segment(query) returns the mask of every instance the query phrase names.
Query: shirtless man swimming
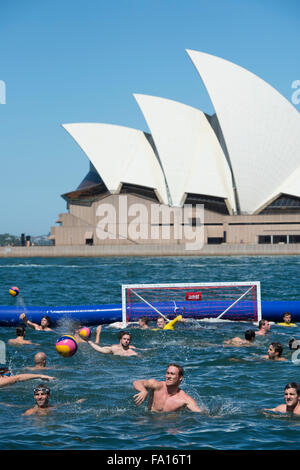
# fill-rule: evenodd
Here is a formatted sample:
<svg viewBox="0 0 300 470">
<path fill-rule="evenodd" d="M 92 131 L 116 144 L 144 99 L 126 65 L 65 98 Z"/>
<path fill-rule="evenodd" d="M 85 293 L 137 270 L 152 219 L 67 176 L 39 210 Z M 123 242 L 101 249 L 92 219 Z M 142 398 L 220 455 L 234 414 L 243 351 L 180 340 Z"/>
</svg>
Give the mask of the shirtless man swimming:
<svg viewBox="0 0 300 470">
<path fill-rule="evenodd" d="M 278 405 L 278 406 L 272 409 L 266 409 L 263 411 L 271 411 L 283 413 L 291 413 L 296 415 L 300 415 L 300 387 L 297 383 L 293 382 L 288 384 L 287 384 L 284 390 L 284 394 L 285 404 Z"/>
<path fill-rule="evenodd" d="M 276 361 L 286 361 L 286 359 L 282 357 L 281 357 L 283 350 L 283 348 L 281 344 L 277 342 L 274 342 L 270 344 L 268 350 L 268 355 L 262 356 L 263 359 L 271 360 Z"/>
<path fill-rule="evenodd" d="M 35 354 L 34 359 L 34 366 L 32 367 L 26 367 L 26 369 L 31 370 L 38 370 L 45 369 L 46 367 L 46 354 L 43 352 L 39 352 Z"/>
<path fill-rule="evenodd" d="M 141 329 L 149 329 L 149 328 L 148 324 L 149 320 L 146 316 L 143 316 L 139 318 L 138 323 L 138 327 Z"/>
<path fill-rule="evenodd" d="M 34 388 L 34 399 L 36 403 L 34 407 L 29 409 L 23 413 L 24 416 L 33 414 L 44 415 L 48 414 L 54 407 L 49 405 L 50 394 L 50 390 L 49 387 L 43 384 L 39 384 L 38 386 Z"/>
<path fill-rule="evenodd" d="M 88 339 L 87 342 L 92 348 L 101 353 L 106 354 L 110 354 L 124 356 L 136 356 L 138 355 L 136 351 L 134 346 L 130 345 L 131 339 L 131 334 L 126 331 L 121 331 L 118 335 L 119 340 L 119 344 L 115 344 L 110 346 L 100 346 L 100 336 L 102 327 L 103 326 L 99 325 L 96 330 L 96 339 L 95 343 Z"/>
<path fill-rule="evenodd" d="M 40 345 L 37 343 L 31 343 L 33 342 L 29 340 L 25 340 L 26 330 L 24 326 L 23 325 L 16 327 L 16 338 L 12 339 L 9 339 L 8 342 L 11 345 Z"/>
<path fill-rule="evenodd" d="M 256 336 L 265 336 L 270 330 L 270 324 L 267 320 L 263 320 L 263 319 L 259 321 L 259 331 L 256 332 Z"/>
<path fill-rule="evenodd" d="M 230 340 L 228 340 L 224 341 L 224 346 L 237 346 L 235 347 L 244 346 L 249 346 L 253 345 L 255 338 L 255 331 L 253 330 L 247 330 L 245 333 L 245 338 L 244 340 L 239 337 L 235 337 Z"/>
<path fill-rule="evenodd" d="M 46 384 L 41 383 L 36 387 L 34 389 L 34 399 L 36 403 L 35 406 L 27 410 L 22 415 L 25 416 L 36 414 L 42 416 L 46 415 L 58 406 L 63 406 L 63 404 L 54 406 L 49 406 L 50 393 L 50 389 Z M 74 403 L 80 403 L 86 399 L 79 399 Z M 68 405 L 66 402 L 64 405 Z"/>
<path fill-rule="evenodd" d="M 22 313 L 19 317 L 20 319 L 24 321 L 25 324 L 32 328 L 36 330 L 43 331 L 53 331 L 49 326 L 51 321 L 49 316 L 45 315 L 41 320 L 41 321 L 40 325 L 36 323 L 32 322 L 28 320 L 25 313 Z"/>
<path fill-rule="evenodd" d="M 148 408 L 150 411 L 161 412 L 168 412 L 177 411 L 186 408 L 194 412 L 204 412 L 204 409 L 199 408 L 193 398 L 192 398 L 178 387 L 183 379 L 184 371 L 180 365 L 174 364 L 169 364 L 166 373 L 166 377 L 165 381 L 160 382 L 154 379 L 144 380 L 137 380 L 133 382 L 133 386 L 139 392 L 134 397 L 134 401 L 137 406 L 139 406 L 146 400 L 149 390 L 150 392 L 150 396 L 148 404 Z"/>
</svg>

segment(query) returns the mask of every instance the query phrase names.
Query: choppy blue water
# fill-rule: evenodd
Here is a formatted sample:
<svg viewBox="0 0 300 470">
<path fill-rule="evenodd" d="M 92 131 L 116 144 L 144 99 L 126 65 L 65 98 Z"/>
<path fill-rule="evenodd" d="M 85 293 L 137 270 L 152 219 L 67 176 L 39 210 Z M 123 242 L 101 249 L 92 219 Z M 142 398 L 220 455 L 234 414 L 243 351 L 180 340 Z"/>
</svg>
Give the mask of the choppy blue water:
<svg viewBox="0 0 300 470">
<path fill-rule="evenodd" d="M 132 345 L 148 349 L 139 357 L 126 358 L 99 354 L 86 344 L 80 344 L 77 353 L 71 358 L 63 358 L 55 351 L 55 340 L 63 333 L 70 333 L 67 326 L 50 333 L 44 333 L 27 329 L 27 338 L 40 345 L 17 347 L 7 345 L 7 339 L 15 337 L 15 328 L 0 328 L 0 339 L 6 343 L 6 358 L 14 374 L 26 372 L 26 367 L 33 365 L 33 356 L 38 350 L 47 353 L 47 373 L 58 379 L 51 383 L 51 404 L 61 405 L 48 416 L 22 416 L 23 412 L 34 405 L 33 388 L 40 380 L 21 383 L 0 389 L 0 449 L 44 450 L 163 449 L 191 450 L 196 449 L 241 450 L 300 449 L 300 419 L 283 415 L 263 414 L 262 409 L 283 403 L 283 388 L 290 381 L 300 381 L 300 365 L 292 363 L 287 341 L 293 336 L 300 337 L 298 329 L 289 329 L 273 325 L 267 338 L 257 338 L 254 346 L 249 348 L 223 348 L 223 341 L 237 335 L 242 337 L 251 324 L 231 323 L 206 323 L 201 329 L 198 324 L 180 325 L 172 332 L 133 330 Z M 260 280 L 263 300 L 300 300 L 299 277 L 300 257 L 170 258 L 132 258 L 0 259 L 0 305 L 12 305 L 17 301 L 29 305 L 64 305 L 121 303 L 121 283 L 240 281 Z M 163 379 L 169 361 L 184 365 L 185 375 L 182 388 L 208 410 L 208 415 L 187 412 L 156 414 L 148 412 L 146 404 L 136 408 L 133 402 L 132 380 L 146 378 Z M 271 341 L 281 341 L 287 362 L 272 362 L 261 359 Z M 105 345 L 116 343 L 118 330 L 104 326 L 101 343 Z M 21 293 L 17 300 L 9 296 L 8 289 L 13 285 L 19 286 Z M 78 398 L 86 398 L 84 402 L 76 404 Z"/>
</svg>

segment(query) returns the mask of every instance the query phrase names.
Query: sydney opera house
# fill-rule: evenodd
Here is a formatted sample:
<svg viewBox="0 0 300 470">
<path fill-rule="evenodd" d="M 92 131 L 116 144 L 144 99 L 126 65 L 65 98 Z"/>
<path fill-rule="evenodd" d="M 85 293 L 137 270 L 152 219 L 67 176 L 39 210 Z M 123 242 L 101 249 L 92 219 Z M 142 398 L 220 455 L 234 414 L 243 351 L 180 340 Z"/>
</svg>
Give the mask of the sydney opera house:
<svg viewBox="0 0 300 470">
<path fill-rule="evenodd" d="M 192 207 L 191 217 L 182 222 L 192 227 L 202 224 L 205 244 L 257 244 L 300 243 L 300 115 L 293 105 L 269 84 L 249 71 L 231 62 L 209 54 L 188 49 L 187 53 L 203 81 L 215 111 L 214 115 L 208 115 L 196 108 L 166 98 L 138 94 L 134 96 L 150 132 L 104 123 L 65 123 L 63 127 L 77 143 L 89 159 L 90 170 L 76 190 L 61 195 L 67 203 L 67 212 L 59 215 L 56 226 L 51 228 L 50 238 L 55 245 L 152 244 L 185 243 L 175 238 L 172 213 L 169 221 L 154 221 L 149 217 L 136 217 L 135 208 L 141 205 L 150 213 L 152 205 L 183 211 L 186 206 Z M 128 229 L 130 222 L 138 225 L 136 233 L 145 225 L 147 237 L 137 238 L 130 236 Z M 169 223 L 170 236 L 167 240 L 159 231 L 155 239 L 150 236 L 153 223 L 161 230 Z M 102 217 L 108 208 L 113 208 L 116 216 L 112 221 Z M 199 206 L 203 207 L 203 218 L 199 221 L 192 210 Z M 126 218 L 124 214 L 124 201 L 126 201 Z"/>
</svg>

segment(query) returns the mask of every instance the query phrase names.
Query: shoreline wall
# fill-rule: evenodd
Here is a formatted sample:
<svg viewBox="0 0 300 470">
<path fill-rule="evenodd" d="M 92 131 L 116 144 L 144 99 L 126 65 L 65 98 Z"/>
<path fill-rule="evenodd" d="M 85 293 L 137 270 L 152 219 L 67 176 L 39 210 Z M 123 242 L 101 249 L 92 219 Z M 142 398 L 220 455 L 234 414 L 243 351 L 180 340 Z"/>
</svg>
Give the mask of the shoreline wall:
<svg viewBox="0 0 300 470">
<path fill-rule="evenodd" d="M 272 244 L 268 245 L 248 244 L 235 244 L 205 245 L 199 250 L 186 250 L 183 244 L 171 245 L 162 244 L 164 245 L 135 245 L 131 246 L 125 245 L 112 245 L 84 246 L 80 245 L 60 246 L 42 246 L 20 247 L 0 247 L 0 258 L 47 257 L 130 257 L 135 256 L 142 257 L 147 256 L 151 257 L 174 256 L 277 256 L 300 255 L 300 244 Z"/>
</svg>

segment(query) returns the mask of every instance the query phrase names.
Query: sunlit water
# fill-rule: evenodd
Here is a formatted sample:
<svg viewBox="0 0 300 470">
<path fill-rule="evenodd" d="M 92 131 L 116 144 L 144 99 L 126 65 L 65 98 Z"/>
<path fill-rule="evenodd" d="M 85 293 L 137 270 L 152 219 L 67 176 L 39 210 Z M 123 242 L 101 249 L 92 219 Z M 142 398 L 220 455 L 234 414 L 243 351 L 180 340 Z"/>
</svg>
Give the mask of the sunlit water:
<svg viewBox="0 0 300 470">
<path fill-rule="evenodd" d="M 51 404 L 59 406 L 48 417 L 22 416 L 23 412 L 34 405 L 33 388 L 41 380 L 19 383 L 0 390 L 1 409 L 0 449 L 80 449 L 84 450 L 123 449 L 220 449 L 246 450 L 251 449 L 299 449 L 300 419 L 283 415 L 265 414 L 261 410 L 283 403 L 283 388 L 290 381 L 300 381 L 299 366 L 292 361 L 287 341 L 293 336 L 299 337 L 298 329 L 273 326 L 267 338 L 257 338 L 254 346 L 246 348 L 223 347 L 223 341 L 237 335 L 243 337 L 245 330 L 253 325 L 246 323 L 201 323 L 180 324 L 175 331 L 156 332 L 133 329 L 132 345 L 145 349 L 139 357 L 124 358 L 97 353 L 87 344 L 80 344 L 77 353 L 71 358 L 63 358 L 55 351 L 55 342 L 62 333 L 70 333 L 69 326 L 61 326 L 53 332 L 44 333 L 27 329 L 27 338 L 40 345 L 17 347 L 6 345 L 7 360 L 14 374 L 27 372 L 26 367 L 33 365 L 33 356 L 38 350 L 47 353 L 47 374 L 57 377 L 57 381 L 49 383 L 51 390 Z M 263 300 L 300 300 L 299 277 L 300 257 L 168 258 L 142 258 L 0 259 L 0 305 L 35 305 L 50 306 L 121 303 L 121 283 L 195 282 L 260 280 Z M 168 362 L 183 364 L 186 373 L 181 387 L 208 411 L 207 416 L 187 411 L 159 414 L 148 412 L 146 404 L 138 408 L 133 404 L 133 380 L 145 378 L 163 380 Z M 272 362 L 261 359 L 271 341 L 281 341 L 287 362 Z M 118 330 L 104 326 L 101 343 L 105 345 L 116 343 Z M 0 341 L 15 337 L 15 328 L 0 328 Z M 18 286 L 21 292 L 18 298 L 9 297 L 8 290 L 12 285 Z M 84 403 L 74 403 L 81 398 L 85 398 Z"/>
</svg>

